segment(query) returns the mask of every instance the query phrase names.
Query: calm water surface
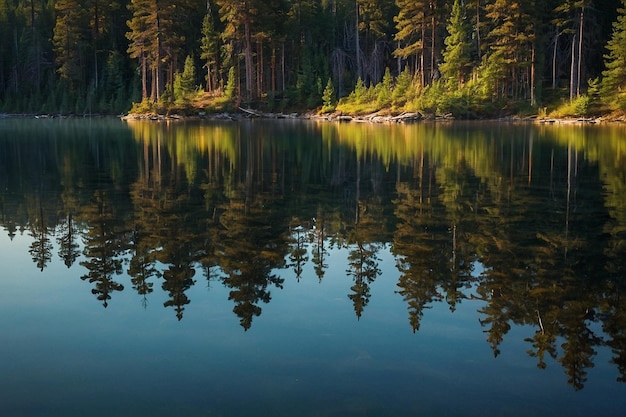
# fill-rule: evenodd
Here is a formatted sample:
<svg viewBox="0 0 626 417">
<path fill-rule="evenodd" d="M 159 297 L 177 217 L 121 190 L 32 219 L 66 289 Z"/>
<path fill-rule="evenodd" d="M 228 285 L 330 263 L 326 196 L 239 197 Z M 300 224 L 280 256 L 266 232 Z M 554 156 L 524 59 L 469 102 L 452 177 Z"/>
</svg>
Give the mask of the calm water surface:
<svg viewBox="0 0 626 417">
<path fill-rule="evenodd" d="M 124 122 L 117 120 L 55 120 L 3 119 L 0 127 L 0 416 L 623 416 L 626 402 L 626 126 L 544 126 L 485 123 L 422 124 L 389 126 L 303 122 Z"/>
</svg>

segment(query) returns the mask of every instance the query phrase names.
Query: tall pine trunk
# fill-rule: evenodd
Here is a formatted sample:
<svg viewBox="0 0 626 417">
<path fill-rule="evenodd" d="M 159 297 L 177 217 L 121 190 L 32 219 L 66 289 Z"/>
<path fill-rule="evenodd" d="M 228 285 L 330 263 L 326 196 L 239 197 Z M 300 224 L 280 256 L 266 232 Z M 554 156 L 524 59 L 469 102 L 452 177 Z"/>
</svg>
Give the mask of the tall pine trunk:
<svg viewBox="0 0 626 417">
<path fill-rule="evenodd" d="M 245 95 L 247 99 L 252 99 L 255 91 L 254 88 L 254 72 L 253 57 L 252 46 L 251 31 L 249 17 L 247 14 L 244 18 L 244 51 L 246 86 L 246 93 Z"/>
<path fill-rule="evenodd" d="M 576 39 L 577 37 L 575 33 L 572 37 L 571 52 L 570 76 L 569 96 L 570 100 L 573 100 L 576 81 L 575 80 L 576 75 L 575 71 L 576 67 L 575 62 L 576 64 Z"/>
<path fill-rule="evenodd" d="M 425 40 L 426 28 L 425 15 L 422 16 L 421 33 L 421 41 L 420 66 L 421 68 L 419 69 L 421 74 L 420 76 L 421 84 L 421 88 L 425 88 L 425 77 L 426 79 L 425 70 Z"/>
<path fill-rule="evenodd" d="M 558 44 L 559 38 L 560 36 L 558 27 L 556 27 L 556 32 L 554 40 L 554 44 L 552 60 L 552 88 L 556 90 L 557 84 L 557 62 Z"/>
<path fill-rule="evenodd" d="M 536 106 L 535 79 L 536 68 L 535 55 L 535 44 L 533 41 L 531 52 L 531 57 L 530 80 L 530 102 L 531 106 Z"/>
<path fill-rule="evenodd" d="M 431 4 L 432 13 L 431 18 L 431 42 L 430 65 L 430 71 L 429 80 L 430 80 L 429 84 L 431 84 L 434 79 L 435 73 L 435 56 L 436 34 L 436 17 L 435 15 L 436 5 L 434 1 Z"/>
<path fill-rule="evenodd" d="M 361 52 L 359 32 L 359 4 L 358 0 L 356 0 L 355 3 L 356 14 L 355 33 L 356 52 L 357 74 L 357 78 L 363 79 L 363 74 L 361 58 Z"/>
<path fill-rule="evenodd" d="M 576 96 L 580 96 L 581 73 L 582 61 L 583 34 L 584 14 L 584 7 L 582 7 L 580 12 L 579 33 L 578 46 L 577 69 L 577 77 L 576 92 Z"/>
<path fill-rule="evenodd" d="M 147 77 L 147 58 L 144 52 L 142 50 L 141 55 L 141 71 L 142 93 L 142 101 L 147 99 L 148 98 Z"/>
</svg>

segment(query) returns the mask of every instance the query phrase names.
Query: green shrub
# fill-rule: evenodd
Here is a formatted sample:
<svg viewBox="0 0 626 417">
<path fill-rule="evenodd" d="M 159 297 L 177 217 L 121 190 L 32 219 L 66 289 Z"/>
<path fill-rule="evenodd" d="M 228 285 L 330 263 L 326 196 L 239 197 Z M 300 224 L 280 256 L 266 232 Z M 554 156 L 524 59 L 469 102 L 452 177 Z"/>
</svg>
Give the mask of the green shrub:
<svg viewBox="0 0 626 417">
<path fill-rule="evenodd" d="M 407 66 L 403 72 L 399 74 L 396 80 L 392 95 L 392 104 L 395 106 L 401 106 L 405 104 L 410 98 L 408 96 L 409 91 L 413 82 L 411 74 Z"/>
<path fill-rule="evenodd" d="M 138 102 L 133 103 L 130 112 L 131 113 L 143 114 L 148 113 L 154 111 L 154 104 L 148 99 Z"/>
<path fill-rule="evenodd" d="M 591 98 L 587 95 L 581 95 L 569 101 L 564 103 L 552 112 L 550 114 L 551 117 L 585 117 L 590 114 L 591 104 Z"/>
<path fill-rule="evenodd" d="M 235 67 L 231 66 L 229 70 L 228 75 L 227 81 L 224 93 L 227 99 L 231 99 L 235 97 L 237 86 L 236 74 Z"/>
<path fill-rule="evenodd" d="M 393 79 L 390 72 L 389 68 L 387 67 L 384 74 L 382 81 L 376 85 L 375 89 L 376 97 L 378 103 L 380 107 L 387 107 L 391 106 L 392 102 L 393 84 Z"/>
<path fill-rule="evenodd" d="M 367 93 L 367 89 L 360 76 L 357 80 L 353 93 L 350 95 L 352 100 L 353 101 L 358 104 L 363 103 L 366 99 Z"/>
<path fill-rule="evenodd" d="M 329 78 L 325 88 L 322 95 L 322 99 L 323 105 L 321 111 L 323 113 L 331 112 L 335 110 L 336 106 L 336 101 L 335 90 L 331 79 Z"/>
</svg>

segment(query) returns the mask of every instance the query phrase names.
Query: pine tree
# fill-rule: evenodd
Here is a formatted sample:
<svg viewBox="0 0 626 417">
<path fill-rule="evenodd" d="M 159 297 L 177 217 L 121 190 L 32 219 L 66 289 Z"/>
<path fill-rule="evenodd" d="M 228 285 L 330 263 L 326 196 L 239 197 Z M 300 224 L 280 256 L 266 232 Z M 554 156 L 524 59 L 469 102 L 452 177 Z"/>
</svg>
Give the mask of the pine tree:
<svg viewBox="0 0 626 417">
<path fill-rule="evenodd" d="M 417 88 L 406 94 L 413 96 L 437 78 L 437 59 L 447 83 L 465 84 L 471 76 L 491 98 L 535 101 L 535 90 L 540 91 L 539 79 L 568 80 L 571 98 L 585 92 L 586 80 L 606 71 L 601 93 L 610 96 L 606 99 L 618 108 L 621 64 L 619 26 L 604 52 L 597 46 L 606 44 L 611 33 L 608 16 L 615 20 L 621 0 L 594 1 L 590 0 L 438 0 L 83 0 L 0 0 L 0 92 L 3 108 L 9 111 L 57 110 L 62 102 L 72 112 L 80 99 L 88 107 L 97 102 L 103 110 L 116 107 L 130 97 L 128 92 L 140 88 L 144 99 L 158 100 L 166 88 L 173 94 L 174 73 L 183 72 L 184 59 L 188 54 L 199 58 L 209 91 L 222 87 L 228 68 L 235 67 L 236 90 L 249 99 L 264 98 L 264 93 L 296 90 L 288 96 L 292 103 L 321 103 L 322 81 L 331 75 L 338 95 L 344 97 L 346 86 L 352 89 L 359 74 L 367 87 L 379 83 L 394 54 L 398 61 L 390 73 L 398 75 L 407 67 Z M 138 67 L 136 83 L 130 88 L 132 65 Z M 606 70 L 597 58 L 605 52 Z M 406 100 L 394 93 L 394 101 Z M 448 22 L 446 38 L 443 22 Z"/>
<path fill-rule="evenodd" d="M 360 19 L 359 24 L 359 33 L 363 33 L 360 44 L 363 52 L 362 60 L 363 64 L 363 72 L 361 75 L 367 84 L 374 84 L 380 81 L 384 74 L 385 62 L 388 57 L 385 51 L 389 48 L 392 42 L 393 25 L 394 3 L 389 1 L 373 0 L 359 0 Z"/>
<path fill-rule="evenodd" d="M 530 0 L 525 2 L 512 0 L 496 0 L 486 5 L 486 17 L 490 19 L 491 29 L 487 36 L 490 46 L 488 53 L 486 66 L 482 66 L 488 70 L 483 72 L 483 77 L 487 74 L 497 78 L 486 79 L 482 82 L 498 85 L 493 91 L 503 98 L 508 97 L 519 100 L 520 93 L 532 96 L 531 67 L 533 63 L 535 35 L 535 25 L 530 12 L 535 10 L 534 1 Z M 519 84 L 520 80 L 525 80 L 523 84 Z"/>
<path fill-rule="evenodd" d="M 567 34 L 571 36 L 569 81 L 569 95 L 571 100 L 580 95 L 581 81 L 583 70 L 583 45 L 585 42 L 585 12 L 588 8 L 591 2 L 590 0 L 562 0 L 554 10 L 555 18 L 553 21 L 557 28 L 558 34 Z M 553 58 L 556 63 L 556 53 Z"/>
<path fill-rule="evenodd" d="M 398 43 L 398 47 L 394 52 L 396 56 L 406 59 L 413 57 L 420 57 L 423 70 L 423 62 L 424 46 L 426 27 L 426 14 L 427 2 L 420 0 L 396 0 L 396 4 L 399 9 L 398 15 L 393 19 L 396 23 L 397 32 L 395 38 Z"/>
<path fill-rule="evenodd" d="M 449 34 L 445 40 L 446 48 L 443 53 L 443 62 L 440 66 L 440 70 L 445 81 L 452 87 L 459 85 L 463 85 L 466 80 L 467 71 L 471 63 L 471 27 L 467 18 L 464 7 L 461 0 L 455 0 L 453 6 L 449 24 L 447 28 Z"/>
<path fill-rule="evenodd" d="M 394 52 L 396 56 L 404 59 L 415 58 L 414 72 L 420 72 L 421 84 L 424 87 L 436 78 L 435 63 L 437 44 L 437 20 L 443 9 L 436 0 L 395 0 L 399 11 L 395 19 L 397 31 L 395 38 L 399 45 Z M 429 49 L 428 64 L 426 54 Z"/>
<path fill-rule="evenodd" d="M 192 56 L 187 56 L 185 60 L 184 69 L 182 73 L 176 73 L 174 83 L 174 96 L 177 101 L 186 101 L 196 88 L 195 82 L 196 74 L 195 65 Z"/>
<path fill-rule="evenodd" d="M 24 12 L 29 14 L 26 24 L 29 26 L 23 30 L 19 41 L 14 47 L 21 50 L 23 59 L 22 66 L 19 76 L 22 79 L 20 84 L 27 89 L 21 93 L 33 94 L 35 101 L 39 101 L 39 96 L 47 67 L 49 67 L 48 56 L 51 55 L 49 40 L 51 31 L 53 26 L 52 17 L 54 14 L 54 4 L 41 2 L 31 1 L 24 5 L 25 9 Z M 15 37 L 17 32 L 4 33 L 16 41 Z M 5 11 L 0 13 L 1 15 L 7 12 L 7 5 L 0 6 Z M 0 27 L 4 24 L 0 22 Z M 4 59 L 0 58 L 0 62 Z"/>
<path fill-rule="evenodd" d="M 157 102 L 167 86 L 171 91 L 178 64 L 178 59 L 181 54 L 185 42 L 186 24 L 191 18 L 197 6 L 195 2 L 188 0 L 175 2 L 163 0 L 132 0 L 128 6 L 133 16 L 127 23 L 129 30 L 126 35 L 130 42 L 128 52 L 132 58 L 139 59 L 142 77 L 142 98 L 146 99 L 150 89 L 150 98 Z M 148 80 L 152 84 L 148 90 Z M 152 75 L 148 78 L 148 69 Z"/>
<path fill-rule="evenodd" d="M 253 0 L 216 0 L 217 5 L 220 6 L 219 12 L 222 21 L 226 23 L 226 27 L 222 34 L 225 43 L 234 42 L 243 42 L 245 74 L 245 97 L 252 98 L 256 91 L 255 84 L 254 66 L 252 44 L 252 24 L 255 17 L 256 11 Z"/>
<path fill-rule="evenodd" d="M 210 10 L 208 10 L 203 20 L 202 28 L 201 49 L 201 53 L 200 58 L 205 62 L 204 66 L 206 69 L 206 91 L 213 91 L 219 85 L 218 80 L 218 75 L 219 71 L 218 67 L 219 57 L 219 34 L 215 27 L 214 20 Z"/>
<path fill-rule="evenodd" d="M 228 72 L 227 82 L 225 88 L 224 94 L 226 98 L 231 99 L 235 97 L 237 90 L 237 79 L 235 67 L 231 66 Z"/>
<path fill-rule="evenodd" d="M 323 106 L 321 112 L 326 113 L 335 110 L 336 106 L 336 101 L 335 90 L 331 79 L 329 78 L 327 82 L 326 86 L 323 92 L 322 97 Z"/>
<path fill-rule="evenodd" d="M 128 52 L 131 58 L 139 59 L 141 76 L 142 92 L 142 101 L 147 99 L 149 95 L 148 80 L 148 71 L 158 57 L 158 29 L 156 17 L 157 13 L 156 6 L 156 2 L 151 0 L 132 0 L 128 6 L 132 13 L 132 18 L 126 23 L 130 31 L 126 33 L 129 42 Z"/>
<path fill-rule="evenodd" d="M 387 107 L 391 104 L 393 89 L 393 79 L 391 75 L 390 69 L 387 67 L 385 70 L 382 81 L 376 86 L 377 97 L 377 101 L 380 107 Z"/>
<path fill-rule="evenodd" d="M 101 106 L 103 110 L 108 106 L 110 111 L 117 114 L 124 111 L 128 104 L 129 95 L 126 90 L 127 84 L 124 78 L 124 70 L 123 72 L 124 60 L 122 54 L 116 51 L 111 51 L 107 59 L 103 78 L 104 82 L 102 88 L 104 92 L 102 98 L 104 101 Z"/>
<path fill-rule="evenodd" d="M 412 86 L 413 80 L 410 72 L 407 66 L 403 72 L 398 75 L 392 95 L 392 104 L 395 106 L 399 106 L 405 104 L 407 98 L 410 94 L 411 84 Z"/>
<path fill-rule="evenodd" d="M 53 37 L 54 50 L 58 67 L 58 72 L 62 79 L 68 80 L 71 89 L 84 87 L 85 79 L 85 74 L 83 66 L 88 40 L 88 15 L 83 3 L 76 0 L 60 0 L 55 3 L 56 20 Z"/>
<path fill-rule="evenodd" d="M 609 52 L 605 56 L 605 63 L 606 69 L 603 73 L 601 89 L 604 99 L 611 109 L 626 111 L 626 0 L 622 0 L 622 7 L 618 9 L 619 15 L 616 22 L 613 25 L 614 30 L 611 38 L 608 42 L 606 47 Z"/>
</svg>

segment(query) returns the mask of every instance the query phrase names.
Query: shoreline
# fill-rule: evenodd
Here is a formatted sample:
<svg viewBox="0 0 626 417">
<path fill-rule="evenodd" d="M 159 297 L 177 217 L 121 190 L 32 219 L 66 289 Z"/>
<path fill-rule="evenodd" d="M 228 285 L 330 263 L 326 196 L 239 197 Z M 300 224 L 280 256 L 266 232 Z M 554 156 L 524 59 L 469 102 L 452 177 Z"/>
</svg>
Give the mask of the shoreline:
<svg viewBox="0 0 626 417">
<path fill-rule="evenodd" d="M 326 122 L 351 123 L 391 124 L 442 121 L 507 122 L 520 122 L 542 124 L 621 124 L 626 123 L 626 115 L 618 116 L 603 115 L 592 117 L 567 117 L 563 118 L 541 117 L 537 115 L 525 116 L 509 116 L 497 118 L 471 119 L 457 118 L 450 114 L 440 115 L 425 115 L 419 112 L 403 112 L 396 114 L 389 114 L 382 111 L 364 115 L 351 115 L 338 112 L 326 114 L 310 113 L 267 113 L 250 109 L 240 108 L 240 112 L 226 112 L 211 114 L 186 115 L 172 114 L 167 115 L 130 113 L 121 117 L 122 120 L 150 120 L 154 121 L 173 120 L 210 120 L 233 121 L 257 119 L 264 120 L 277 120 L 281 119 L 302 120 L 313 120 Z"/>
<path fill-rule="evenodd" d="M 497 118 L 471 119 L 456 118 L 452 114 L 438 115 L 429 114 L 425 115 L 419 112 L 403 112 L 395 114 L 390 114 L 384 110 L 365 115 L 356 115 L 344 114 L 340 112 L 321 114 L 311 112 L 297 113 L 269 113 L 247 108 L 240 107 L 237 112 L 225 112 L 211 113 L 199 111 L 196 115 L 144 113 L 130 113 L 117 115 L 99 114 L 30 114 L 22 113 L 18 114 L 0 113 L 0 119 L 18 118 L 51 119 L 94 118 L 118 118 L 124 121 L 134 120 L 155 121 L 175 121 L 198 120 L 231 121 L 256 120 L 313 120 L 327 122 L 351 123 L 390 124 L 443 121 L 509 122 L 525 122 L 541 124 L 574 124 L 578 125 L 589 124 L 621 124 L 626 123 L 626 115 L 602 115 L 591 117 L 572 117 L 558 118 L 534 115 L 528 116 L 508 116 Z"/>
</svg>

